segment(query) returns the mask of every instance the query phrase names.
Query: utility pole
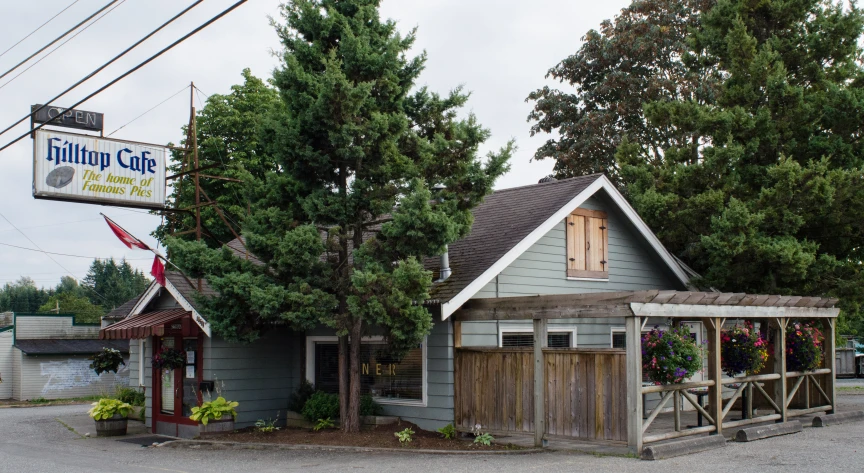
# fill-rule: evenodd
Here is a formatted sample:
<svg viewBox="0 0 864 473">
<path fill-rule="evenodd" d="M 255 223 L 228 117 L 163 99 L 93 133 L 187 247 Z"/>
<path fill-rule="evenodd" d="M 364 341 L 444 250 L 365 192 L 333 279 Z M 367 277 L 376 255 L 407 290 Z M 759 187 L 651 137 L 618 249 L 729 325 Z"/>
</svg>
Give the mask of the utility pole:
<svg viewBox="0 0 864 473">
<path fill-rule="evenodd" d="M 191 143 L 193 155 L 193 161 L 195 193 L 195 208 L 196 226 L 195 231 L 196 237 L 196 241 L 200 242 L 202 234 L 201 219 L 201 210 L 199 172 L 198 146 L 197 141 L 197 131 L 196 110 L 194 104 L 194 82 L 190 82 L 190 105 L 191 109 L 190 128 L 192 139 Z M 202 290 L 202 280 L 200 276 L 197 280 L 197 288 L 200 294 Z"/>
</svg>

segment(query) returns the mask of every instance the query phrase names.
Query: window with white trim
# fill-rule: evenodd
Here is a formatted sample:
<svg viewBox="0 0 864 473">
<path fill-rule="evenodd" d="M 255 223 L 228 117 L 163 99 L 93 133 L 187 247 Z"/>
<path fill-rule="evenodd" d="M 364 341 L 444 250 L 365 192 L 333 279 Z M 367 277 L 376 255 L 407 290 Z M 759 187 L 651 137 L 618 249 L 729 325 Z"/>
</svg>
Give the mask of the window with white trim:
<svg viewBox="0 0 864 473">
<path fill-rule="evenodd" d="M 499 347 L 534 347 L 534 341 L 533 326 L 527 326 L 523 327 L 517 326 L 511 327 L 501 326 L 499 329 Z M 565 327 L 547 327 L 547 347 L 552 348 L 575 348 L 577 344 L 576 341 L 576 326 L 569 326 Z"/>
<path fill-rule="evenodd" d="M 361 341 L 360 358 L 361 368 L 360 372 L 361 394 L 369 394 L 378 402 L 386 404 L 418 404 L 425 405 L 426 393 L 426 347 L 424 342 L 400 358 L 396 358 L 388 354 L 387 347 L 379 336 Z M 330 393 L 338 393 L 338 346 L 336 337 L 307 337 L 307 379 L 318 390 Z"/>
</svg>

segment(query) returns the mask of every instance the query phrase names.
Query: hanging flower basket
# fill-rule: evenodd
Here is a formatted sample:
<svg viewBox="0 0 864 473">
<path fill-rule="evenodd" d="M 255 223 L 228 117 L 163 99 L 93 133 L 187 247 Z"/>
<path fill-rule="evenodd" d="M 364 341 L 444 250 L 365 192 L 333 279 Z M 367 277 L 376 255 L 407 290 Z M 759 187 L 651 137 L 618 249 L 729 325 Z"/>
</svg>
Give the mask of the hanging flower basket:
<svg viewBox="0 0 864 473">
<path fill-rule="evenodd" d="M 172 348 L 163 348 L 158 353 L 153 355 L 152 360 L 152 368 L 165 371 L 171 371 L 184 367 L 186 360 L 186 352 Z"/>
<path fill-rule="evenodd" d="M 642 337 L 642 362 L 643 374 L 652 381 L 659 384 L 670 384 L 679 383 L 692 376 L 702 368 L 702 350 L 691 336 L 688 327 L 683 325 L 667 331 L 660 330 L 656 327 Z"/>
<path fill-rule="evenodd" d="M 753 327 L 752 323 L 747 322 L 742 326 L 737 326 L 721 331 L 721 365 L 724 372 L 728 375 L 733 377 L 741 373 L 752 375 L 762 370 L 768 357 L 767 342 Z"/>
<path fill-rule="evenodd" d="M 810 371 L 819 368 L 822 362 L 822 347 L 824 339 L 822 332 L 814 326 L 808 323 L 801 323 L 797 322 L 788 324 L 786 332 L 786 363 L 788 371 Z"/>
</svg>

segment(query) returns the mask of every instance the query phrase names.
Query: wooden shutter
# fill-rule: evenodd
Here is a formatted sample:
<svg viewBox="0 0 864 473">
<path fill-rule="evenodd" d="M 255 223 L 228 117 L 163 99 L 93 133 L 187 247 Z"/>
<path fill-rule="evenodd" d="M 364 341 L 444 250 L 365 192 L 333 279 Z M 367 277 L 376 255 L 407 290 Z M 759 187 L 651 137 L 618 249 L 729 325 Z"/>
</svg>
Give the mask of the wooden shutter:
<svg viewBox="0 0 864 473">
<path fill-rule="evenodd" d="M 583 209 L 576 209 L 567 219 L 567 277 L 595 278 L 602 279 L 608 278 L 608 235 L 607 216 L 605 212 Z"/>
</svg>

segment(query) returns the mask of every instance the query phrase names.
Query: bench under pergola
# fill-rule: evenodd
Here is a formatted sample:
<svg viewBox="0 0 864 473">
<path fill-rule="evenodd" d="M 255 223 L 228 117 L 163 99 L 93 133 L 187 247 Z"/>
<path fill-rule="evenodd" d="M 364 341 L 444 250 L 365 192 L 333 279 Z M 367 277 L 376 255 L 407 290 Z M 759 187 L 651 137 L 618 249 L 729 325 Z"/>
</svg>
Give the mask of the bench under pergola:
<svg viewBox="0 0 864 473">
<path fill-rule="evenodd" d="M 472 299 L 453 314 L 455 357 L 455 417 L 457 428 L 467 429 L 477 421 L 496 431 L 533 431 L 537 447 L 547 438 L 564 437 L 625 442 L 633 453 L 641 452 L 643 444 L 697 434 L 722 434 L 724 429 L 762 422 L 784 422 L 792 417 L 819 412 L 833 412 L 836 406 L 835 387 L 835 325 L 839 310 L 831 298 L 731 293 L 667 291 L 624 292 Z M 701 321 L 707 329 L 707 375 L 705 380 L 668 385 L 643 385 L 641 343 L 641 332 L 649 317 L 668 319 L 673 325 L 682 321 Z M 734 378 L 723 377 L 720 355 L 720 332 L 726 320 L 750 320 L 761 323 L 765 332 L 774 334 L 773 372 Z M 547 321 L 557 319 L 604 318 L 625 318 L 627 349 L 547 349 Z M 471 348 L 462 346 L 462 323 L 473 321 L 534 321 L 533 349 Z M 808 372 L 787 372 L 785 330 L 790 321 L 822 321 L 825 335 L 823 368 Z M 647 429 L 671 399 L 675 408 L 673 431 L 647 435 Z M 680 424 L 680 406 L 686 400 L 708 421 L 706 426 L 686 428 Z M 744 408 L 750 414 L 741 420 L 726 420 L 727 415 L 743 393 L 747 399 Z M 643 419 L 643 395 L 657 393 L 660 403 Z M 770 414 L 752 416 L 754 395 L 774 411 Z M 707 388 L 707 407 L 696 401 L 690 390 Z M 735 391 L 724 401 L 723 386 Z M 586 411 L 585 403 L 593 407 L 594 412 Z"/>
</svg>

